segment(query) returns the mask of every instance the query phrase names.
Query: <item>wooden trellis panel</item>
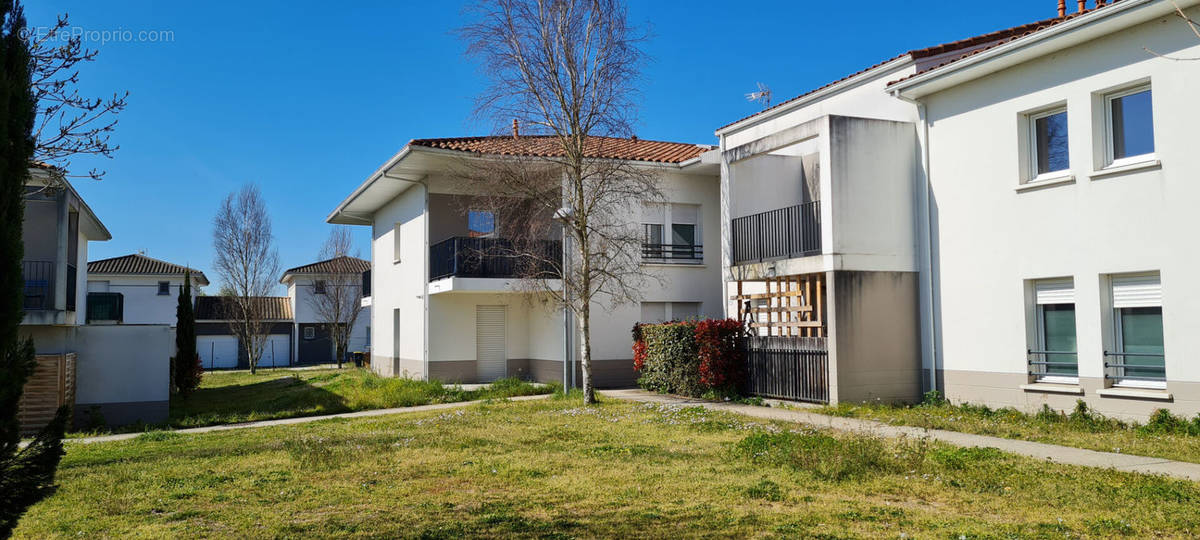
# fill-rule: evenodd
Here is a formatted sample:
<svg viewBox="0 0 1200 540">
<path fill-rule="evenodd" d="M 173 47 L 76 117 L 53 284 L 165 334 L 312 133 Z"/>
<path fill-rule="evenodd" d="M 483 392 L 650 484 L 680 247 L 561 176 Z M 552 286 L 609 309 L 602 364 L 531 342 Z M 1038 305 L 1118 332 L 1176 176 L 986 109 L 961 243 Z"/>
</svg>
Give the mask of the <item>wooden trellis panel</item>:
<svg viewBox="0 0 1200 540">
<path fill-rule="evenodd" d="M 759 281 L 765 285 L 766 293 L 743 294 L 743 281 L 737 281 L 737 294 L 733 297 L 737 302 L 739 320 L 745 322 L 755 335 L 789 337 L 826 337 L 825 312 L 825 273 L 812 274 L 785 276 Z"/>
<path fill-rule="evenodd" d="M 52 420 L 59 406 L 74 404 L 76 383 L 75 378 L 76 353 L 69 353 L 61 355 L 37 355 L 35 371 L 25 385 L 19 403 L 17 416 L 23 435 L 33 435 Z"/>
</svg>

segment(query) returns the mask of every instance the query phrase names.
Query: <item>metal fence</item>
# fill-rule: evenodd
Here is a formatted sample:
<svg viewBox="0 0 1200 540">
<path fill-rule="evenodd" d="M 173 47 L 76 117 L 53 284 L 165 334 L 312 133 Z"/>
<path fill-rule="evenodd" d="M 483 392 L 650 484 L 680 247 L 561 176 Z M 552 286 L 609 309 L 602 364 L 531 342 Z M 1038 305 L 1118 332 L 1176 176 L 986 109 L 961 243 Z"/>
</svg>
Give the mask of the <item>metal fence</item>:
<svg viewBox="0 0 1200 540">
<path fill-rule="evenodd" d="M 24 284 L 24 293 L 23 310 L 48 310 L 54 308 L 54 287 L 56 270 L 54 261 L 22 261 L 22 269 Z"/>
<path fill-rule="evenodd" d="M 562 257 L 561 242 L 546 240 L 530 246 L 517 246 L 510 240 L 499 238 L 454 237 L 430 246 L 430 281 L 450 277 L 514 278 L 519 277 L 548 277 L 552 274 L 557 275 L 557 270 L 552 261 L 560 261 Z"/>
<path fill-rule="evenodd" d="M 821 233 L 820 200 L 734 219 L 731 224 L 733 260 L 735 264 L 817 255 L 822 252 Z"/>
<path fill-rule="evenodd" d="M 87 295 L 86 320 L 89 324 L 94 321 L 114 321 L 119 322 L 123 321 L 123 294 L 110 292 L 89 292 Z"/>
<path fill-rule="evenodd" d="M 687 262 L 700 262 L 703 258 L 703 248 L 701 245 L 687 244 L 663 244 L 643 243 L 642 254 L 644 259 L 648 259 Z"/>
<path fill-rule="evenodd" d="M 747 363 L 746 394 L 758 396 L 818 403 L 829 403 L 829 366 L 826 338 L 820 337 L 748 337 L 741 340 Z"/>
</svg>

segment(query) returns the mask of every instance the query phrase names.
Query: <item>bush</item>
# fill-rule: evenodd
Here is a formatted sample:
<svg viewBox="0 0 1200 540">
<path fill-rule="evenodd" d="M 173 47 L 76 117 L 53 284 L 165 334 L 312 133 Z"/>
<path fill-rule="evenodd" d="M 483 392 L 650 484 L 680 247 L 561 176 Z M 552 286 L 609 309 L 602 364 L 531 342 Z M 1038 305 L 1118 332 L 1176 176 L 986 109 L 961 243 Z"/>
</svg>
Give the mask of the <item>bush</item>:
<svg viewBox="0 0 1200 540">
<path fill-rule="evenodd" d="M 1139 431 L 1145 434 L 1160 435 L 1166 434 L 1200 436 L 1200 414 L 1189 422 L 1185 417 L 1176 416 L 1166 409 L 1157 409 L 1151 416 L 1147 424 L 1139 427 Z"/>
<path fill-rule="evenodd" d="M 641 387 L 653 391 L 699 397 L 706 395 L 735 395 L 745 376 L 744 356 L 739 349 L 738 340 L 743 334 L 742 324 L 734 320 L 711 320 L 676 322 L 651 325 L 636 325 L 633 330 L 634 367 L 640 374 L 638 382 Z"/>
</svg>

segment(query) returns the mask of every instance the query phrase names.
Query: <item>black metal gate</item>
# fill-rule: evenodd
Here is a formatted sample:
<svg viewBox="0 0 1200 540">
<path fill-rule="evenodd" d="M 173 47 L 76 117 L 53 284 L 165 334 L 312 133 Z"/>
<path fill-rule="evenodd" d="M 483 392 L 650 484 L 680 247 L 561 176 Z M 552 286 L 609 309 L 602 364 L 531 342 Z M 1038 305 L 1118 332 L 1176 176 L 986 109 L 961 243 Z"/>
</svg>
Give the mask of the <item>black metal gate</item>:
<svg viewBox="0 0 1200 540">
<path fill-rule="evenodd" d="M 746 393 L 755 396 L 819 403 L 829 403 L 829 370 L 826 337 L 747 337 L 742 341 L 747 363 Z"/>
</svg>

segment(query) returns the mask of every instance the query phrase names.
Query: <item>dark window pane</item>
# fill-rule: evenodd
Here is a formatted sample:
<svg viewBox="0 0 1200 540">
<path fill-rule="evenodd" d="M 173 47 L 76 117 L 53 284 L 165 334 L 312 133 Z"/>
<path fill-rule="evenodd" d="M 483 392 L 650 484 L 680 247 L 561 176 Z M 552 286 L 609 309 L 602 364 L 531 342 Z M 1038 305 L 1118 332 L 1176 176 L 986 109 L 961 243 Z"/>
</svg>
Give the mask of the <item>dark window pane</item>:
<svg viewBox="0 0 1200 540">
<path fill-rule="evenodd" d="M 1069 166 L 1069 157 L 1067 123 L 1067 112 L 1062 112 L 1036 119 L 1035 126 L 1037 169 L 1038 174 L 1067 170 Z"/>
<path fill-rule="evenodd" d="M 1156 356 L 1129 356 L 1123 358 L 1123 364 L 1153 366 L 1146 369 L 1126 368 L 1125 375 L 1158 377 L 1164 374 L 1162 369 L 1165 365 L 1163 332 L 1161 307 L 1146 307 L 1142 308 L 1120 308 L 1121 335 L 1124 353 L 1152 354 Z"/>
<path fill-rule="evenodd" d="M 672 243 L 676 245 L 683 245 L 690 246 L 695 244 L 695 225 L 685 224 L 672 224 Z"/>
<path fill-rule="evenodd" d="M 645 224 L 645 243 L 659 245 L 663 243 L 663 229 L 661 224 Z"/>
<path fill-rule="evenodd" d="M 1113 99 L 1111 103 L 1113 150 L 1114 159 L 1147 154 L 1154 152 L 1154 141 L 1151 96 L 1151 90 L 1141 92 Z"/>
<path fill-rule="evenodd" d="M 1077 375 L 1077 355 L 1075 309 L 1074 304 L 1041 305 L 1043 312 L 1043 328 L 1045 350 L 1056 354 L 1045 354 L 1046 362 L 1058 362 L 1076 364 L 1071 366 L 1053 365 L 1046 366 L 1046 373 L 1073 376 Z"/>
</svg>

